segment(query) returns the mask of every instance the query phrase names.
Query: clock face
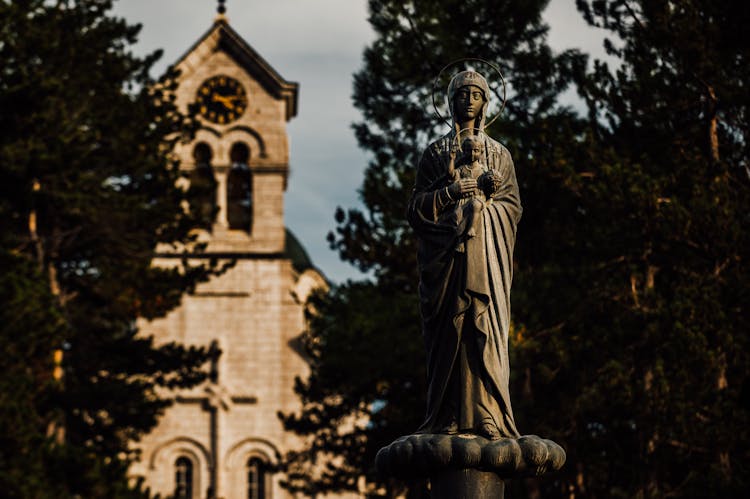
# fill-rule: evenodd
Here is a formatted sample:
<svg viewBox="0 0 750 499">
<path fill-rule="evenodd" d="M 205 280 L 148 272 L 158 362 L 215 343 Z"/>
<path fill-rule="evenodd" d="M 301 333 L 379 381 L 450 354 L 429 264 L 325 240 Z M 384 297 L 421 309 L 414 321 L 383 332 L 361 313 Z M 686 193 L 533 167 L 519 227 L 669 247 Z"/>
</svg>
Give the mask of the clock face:
<svg viewBox="0 0 750 499">
<path fill-rule="evenodd" d="M 236 80 L 227 76 L 219 75 L 207 79 L 199 88 L 197 94 L 197 102 L 200 114 L 209 121 L 220 124 L 227 124 L 239 118 L 244 112 L 247 106 L 247 97 L 243 86 Z"/>
</svg>

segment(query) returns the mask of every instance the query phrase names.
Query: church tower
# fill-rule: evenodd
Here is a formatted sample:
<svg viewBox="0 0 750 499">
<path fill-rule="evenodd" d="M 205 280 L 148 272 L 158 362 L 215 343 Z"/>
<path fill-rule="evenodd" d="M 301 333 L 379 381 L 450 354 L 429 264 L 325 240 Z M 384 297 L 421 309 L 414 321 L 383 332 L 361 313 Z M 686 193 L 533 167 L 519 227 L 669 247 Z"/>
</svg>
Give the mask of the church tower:
<svg viewBox="0 0 750 499">
<path fill-rule="evenodd" d="M 173 406 L 166 411 L 156 428 L 137 443 L 142 459 L 130 469 L 132 477 L 142 477 L 152 492 L 181 499 L 218 498 L 275 499 L 289 497 L 271 470 L 283 452 L 296 445 L 296 436 L 284 432 L 276 412 L 297 410 L 300 404 L 293 391 L 294 378 L 307 375 L 307 363 L 295 346 L 304 328 L 304 302 L 313 288 L 325 286 L 325 279 L 313 268 L 302 246 L 284 226 L 283 199 L 289 173 L 289 145 L 286 123 L 297 114 L 298 85 L 284 79 L 232 29 L 225 17 L 222 3 L 214 25 L 176 62 L 181 73 L 177 101 L 182 110 L 195 103 L 202 125 L 191 143 L 178 145 L 175 151 L 190 179 L 191 187 L 202 193 L 201 210 L 217 215 L 200 236 L 207 242 L 207 252 L 194 258 L 214 258 L 237 261 L 229 271 L 199 286 L 193 294 L 185 296 L 181 306 L 162 319 L 140 324 L 141 335 L 154 337 L 157 343 L 177 342 L 188 345 L 217 345 L 223 352 L 211 370 L 211 379 L 198 387 L 179 393 Z M 155 264 L 172 265 L 178 256 L 162 252 Z"/>
</svg>

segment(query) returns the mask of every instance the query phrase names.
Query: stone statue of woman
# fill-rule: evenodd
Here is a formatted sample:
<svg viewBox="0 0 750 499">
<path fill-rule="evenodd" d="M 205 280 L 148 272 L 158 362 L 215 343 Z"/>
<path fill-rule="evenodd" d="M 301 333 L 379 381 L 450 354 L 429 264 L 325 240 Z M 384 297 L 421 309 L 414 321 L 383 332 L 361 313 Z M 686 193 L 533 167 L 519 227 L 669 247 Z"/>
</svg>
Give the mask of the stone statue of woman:
<svg viewBox="0 0 750 499">
<path fill-rule="evenodd" d="M 509 392 L 508 336 L 510 321 L 510 290 L 512 278 L 512 260 L 517 227 L 522 211 L 513 163 L 507 148 L 483 133 L 490 94 L 489 86 L 483 76 L 473 71 L 462 71 L 452 79 L 448 88 L 448 98 L 453 125 L 450 132 L 427 147 L 418 165 L 415 187 L 409 204 L 408 219 L 418 238 L 419 293 L 422 322 L 428 362 L 427 414 L 419 432 L 433 434 L 471 433 L 491 440 L 520 437 L 514 421 Z M 459 177 L 451 172 L 456 147 L 470 135 L 481 153 L 484 175 L 479 179 L 469 175 Z M 467 199 L 471 201 L 473 229 L 469 232 L 460 222 L 468 217 L 457 216 L 456 211 L 467 205 Z"/>
<path fill-rule="evenodd" d="M 418 240 L 419 293 L 423 332 L 427 353 L 428 394 L 426 418 L 416 434 L 402 436 L 378 451 L 375 465 L 382 477 L 429 478 L 432 499 L 503 499 L 505 479 L 533 476 L 560 469 L 565 461 L 565 452 L 556 442 L 533 435 L 522 436 L 517 432 L 510 400 L 508 343 L 513 253 L 517 226 L 522 211 L 512 158 L 506 148 L 483 132 L 491 92 L 484 77 L 475 71 L 463 71 L 454 76 L 447 89 L 452 122 L 452 131 L 426 147 L 418 165 L 415 185 L 406 214 Z M 464 150 L 461 158 L 456 157 L 460 146 Z"/>
</svg>

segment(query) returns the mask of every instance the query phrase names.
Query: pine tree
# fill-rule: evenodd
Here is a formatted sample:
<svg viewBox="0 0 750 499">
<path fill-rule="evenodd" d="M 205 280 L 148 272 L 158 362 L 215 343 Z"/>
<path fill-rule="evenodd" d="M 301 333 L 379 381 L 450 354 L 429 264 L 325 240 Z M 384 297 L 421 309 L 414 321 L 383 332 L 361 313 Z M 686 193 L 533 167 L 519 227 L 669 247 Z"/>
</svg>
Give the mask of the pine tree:
<svg viewBox="0 0 750 499">
<path fill-rule="evenodd" d="M 50 396 L 56 389 L 53 368 L 53 354 L 50 346 L 60 344 L 63 339 L 64 323 L 44 278 L 39 273 L 36 265 L 24 258 L 3 251 L 0 255 L 0 301 L 3 305 L 0 317 L 2 328 L 0 343 L 4 354 L 0 360 L 0 401 L 3 430 L 0 435 L 0 485 L 12 497 L 33 497 L 38 489 L 47 488 L 51 496 L 60 489 L 47 476 L 45 462 L 51 449 L 46 433 L 53 423 L 56 415 L 46 407 Z"/>
<path fill-rule="evenodd" d="M 582 143 L 586 157 L 570 180 L 578 204 L 576 225 L 587 230 L 572 231 L 568 245 L 580 258 L 578 281 L 587 288 L 575 296 L 582 310 L 561 319 L 556 349 L 567 354 L 554 376 L 566 381 L 556 390 L 568 419 L 570 484 L 577 497 L 737 497 L 747 486 L 747 385 L 748 275 L 746 265 L 748 242 L 748 96 L 746 91 L 748 46 L 742 34 L 750 13 L 743 2 L 676 1 L 630 1 L 578 2 L 586 20 L 611 31 L 614 38 L 605 44 L 620 66 L 613 70 L 599 62 L 579 87 L 588 104 L 591 131 Z M 527 365 L 550 355 L 549 345 L 540 344 Z"/>
<path fill-rule="evenodd" d="M 0 1 L 0 129 L 0 233 L 4 271 L 0 332 L 5 354 L 1 375 L 3 392 L 2 434 L 0 481 L 6 497 L 128 497 L 142 494 L 129 488 L 124 475 L 132 454 L 127 443 L 150 429 L 169 402 L 158 389 L 191 386 L 206 378 L 201 366 L 215 351 L 171 344 L 156 347 L 151 339 L 137 336 L 136 320 L 161 316 L 179 303 L 180 297 L 209 275 L 212 269 L 182 264 L 170 269 L 151 266 L 157 245 L 173 245 L 198 251 L 191 230 L 201 224 L 201 215 L 191 208 L 189 194 L 177 185 L 182 175 L 169 153 L 174 143 L 192 132 L 194 122 L 174 107 L 175 74 L 171 72 L 157 82 L 148 74 L 159 53 L 138 59 L 130 50 L 140 29 L 110 15 L 111 0 Z M 54 356 L 63 356 L 56 372 Z"/>
</svg>

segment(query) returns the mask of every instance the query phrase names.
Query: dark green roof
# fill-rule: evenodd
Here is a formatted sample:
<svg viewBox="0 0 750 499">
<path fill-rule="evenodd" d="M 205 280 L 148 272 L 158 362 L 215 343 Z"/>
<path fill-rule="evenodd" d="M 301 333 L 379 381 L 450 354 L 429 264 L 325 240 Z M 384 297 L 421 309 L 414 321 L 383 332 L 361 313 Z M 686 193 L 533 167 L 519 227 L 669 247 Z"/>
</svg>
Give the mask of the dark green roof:
<svg viewBox="0 0 750 499">
<path fill-rule="evenodd" d="M 287 228 L 285 230 L 285 245 L 284 254 L 287 258 L 291 259 L 293 267 L 296 272 L 301 273 L 309 269 L 314 269 L 314 266 L 306 250 L 293 233 Z"/>
</svg>

